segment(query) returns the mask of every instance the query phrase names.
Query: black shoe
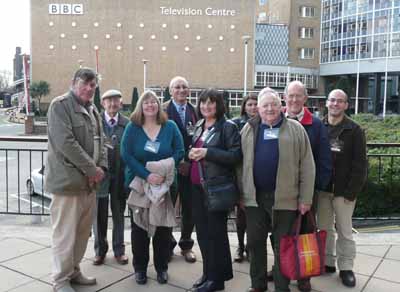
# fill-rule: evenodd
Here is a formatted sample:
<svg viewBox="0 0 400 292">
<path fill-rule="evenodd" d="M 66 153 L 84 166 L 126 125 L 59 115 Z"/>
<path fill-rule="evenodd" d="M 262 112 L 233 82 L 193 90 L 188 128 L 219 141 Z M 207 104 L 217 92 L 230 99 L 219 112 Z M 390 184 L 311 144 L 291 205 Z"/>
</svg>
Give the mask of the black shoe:
<svg viewBox="0 0 400 292">
<path fill-rule="evenodd" d="M 234 262 L 236 262 L 241 263 L 244 259 L 244 249 L 239 247 L 240 248 L 237 248 L 234 258 Z"/>
<path fill-rule="evenodd" d="M 157 280 L 159 284 L 166 284 L 168 281 L 168 275 L 167 271 L 161 271 L 163 272 L 158 272 L 157 275 Z"/>
<path fill-rule="evenodd" d="M 137 271 L 135 274 L 135 279 L 137 284 L 142 285 L 146 284 L 147 282 L 147 275 L 145 271 Z"/>
<path fill-rule="evenodd" d="M 327 266 L 326 264 L 325 269 L 325 273 L 335 273 L 336 271 L 336 267 L 334 266 Z"/>
<path fill-rule="evenodd" d="M 339 275 L 341 279 L 343 284 L 348 287 L 355 287 L 356 283 L 355 275 L 354 274 L 352 270 L 343 270 L 341 271 L 340 271 Z"/>
<path fill-rule="evenodd" d="M 206 281 L 200 286 L 191 290 L 193 292 L 211 292 L 224 290 L 225 286 L 223 281 Z"/>
<path fill-rule="evenodd" d="M 207 280 L 206 276 L 204 274 L 193 284 L 192 288 L 197 288 L 204 284 Z"/>
<path fill-rule="evenodd" d="M 310 279 L 308 278 L 304 279 L 301 279 L 297 281 L 298 285 L 298 289 L 302 292 L 310 292 L 311 290 L 311 286 Z"/>
<path fill-rule="evenodd" d="M 268 271 L 267 274 L 267 281 L 269 282 L 273 282 L 274 280 L 273 273 L 272 269 L 271 271 Z"/>
</svg>

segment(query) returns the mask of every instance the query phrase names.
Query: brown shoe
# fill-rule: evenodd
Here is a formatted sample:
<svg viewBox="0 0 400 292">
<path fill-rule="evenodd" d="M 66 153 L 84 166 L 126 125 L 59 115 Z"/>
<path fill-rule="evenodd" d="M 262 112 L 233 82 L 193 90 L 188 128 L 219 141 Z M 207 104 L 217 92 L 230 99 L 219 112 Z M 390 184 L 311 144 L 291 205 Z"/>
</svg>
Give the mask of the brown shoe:
<svg viewBox="0 0 400 292">
<path fill-rule="evenodd" d="M 123 265 L 124 265 L 128 264 L 128 260 L 129 261 L 127 256 L 123 254 L 124 255 L 116 256 L 115 257 L 115 258 L 118 264 Z"/>
<path fill-rule="evenodd" d="M 100 265 L 104 264 L 105 258 L 105 256 L 95 256 L 93 263 L 93 265 Z"/>
<path fill-rule="evenodd" d="M 191 263 L 197 262 L 196 261 L 196 256 L 192 250 L 182 250 L 181 253 L 184 257 L 186 262 Z"/>
<path fill-rule="evenodd" d="M 310 279 L 301 279 L 297 281 L 298 285 L 298 289 L 303 292 L 307 292 L 311 291 L 311 288 Z"/>
</svg>

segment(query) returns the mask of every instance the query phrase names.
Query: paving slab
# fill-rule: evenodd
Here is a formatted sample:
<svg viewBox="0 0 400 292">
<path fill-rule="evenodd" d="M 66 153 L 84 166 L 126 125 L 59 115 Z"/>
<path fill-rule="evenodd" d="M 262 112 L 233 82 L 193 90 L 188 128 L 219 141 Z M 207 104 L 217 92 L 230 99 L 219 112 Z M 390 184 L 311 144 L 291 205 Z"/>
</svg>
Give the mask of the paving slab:
<svg viewBox="0 0 400 292">
<path fill-rule="evenodd" d="M 368 276 L 371 276 L 374 272 L 380 263 L 381 262 L 381 258 L 374 256 L 367 255 L 363 254 L 357 254 L 356 258 L 354 262 L 354 272 Z"/>
<path fill-rule="evenodd" d="M 386 258 L 396 260 L 400 260 L 400 246 L 391 246 L 390 250 L 389 251 L 386 256 Z"/>
<path fill-rule="evenodd" d="M 0 273 L 1 277 L 0 286 L 0 290 L 1 292 L 10 290 L 11 289 L 33 281 L 33 279 L 16 272 L 8 269 L 2 266 L 0 266 Z"/>
<path fill-rule="evenodd" d="M 8 260 L 37 251 L 41 250 L 45 248 L 43 246 L 24 239 L 16 238 L 7 238 L 1 241 L 0 242 L 0 263 L 2 263 Z"/>
<path fill-rule="evenodd" d="M 391 246 L 389 245 L 358 245 L 356 248 L 357 252 L 357 256 L 360 254 L 364 254 L 372 256 L 376 256 L 381 258 L 385 256 Z"/>
<path fill-rule="evenodd" d="M 368 283 L 366 287 L 363 291 L 364 292 L 399 292 L 400 290 L 400 284 L 392 282 L 386 281 L 380 279 L 372 278 Z"/>
<path fill-rule="evenodd" d="M 400 268 L 400 261 L 387 259 L 384 259 L 377 270 L 374 275 L 374 277 L 386 280 L 395 282 L 400 283 L 400 272 L 399 274 Z"/>
<path fill-rule="evenodd" d="M 23 285 L 7 291 L 8 292 L 28 292 L 26 291 L 33 292 L 53 292 L 52 286 L 48 284 L 46 284 L 40 281 L 35 281 L 37 280 L 33 281 Z"/>
</svg>

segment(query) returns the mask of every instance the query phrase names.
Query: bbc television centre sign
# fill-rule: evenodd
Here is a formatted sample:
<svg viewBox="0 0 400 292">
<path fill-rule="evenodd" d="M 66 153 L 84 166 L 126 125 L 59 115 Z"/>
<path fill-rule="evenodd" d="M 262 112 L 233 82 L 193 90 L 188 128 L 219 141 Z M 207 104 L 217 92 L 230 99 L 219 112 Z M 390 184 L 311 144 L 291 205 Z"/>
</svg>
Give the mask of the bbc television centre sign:
<svg viewBox="0 0 400 292">
<path fill-rule="evenodd" d="M 49 4 L 48 8 L 49 14 L 54 14 L 73 15 L 82 15 L 83 13 L 83 4 Z"/>
</svg>

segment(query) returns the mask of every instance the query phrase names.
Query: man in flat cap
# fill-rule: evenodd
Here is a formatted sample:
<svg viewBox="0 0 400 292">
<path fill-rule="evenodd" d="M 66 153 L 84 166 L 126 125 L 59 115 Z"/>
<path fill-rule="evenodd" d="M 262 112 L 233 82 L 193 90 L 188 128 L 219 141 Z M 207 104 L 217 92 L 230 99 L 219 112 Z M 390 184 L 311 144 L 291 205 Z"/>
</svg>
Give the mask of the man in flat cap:
<svg viewBox="0 0 400 292">
<path fill-rule="evenodd" d="M 112 89 L 105 92 L 101 98 L 101 103 L 104 109 L 101 115 L 104 132 L 106 139 L 106 143 L 108 158 L 108 171 L 97 194 L 96 205 L 96 212 L 93 227 L 95 238 L 94 246 L 95 254 L 94 265 L 99 265 L 103 264 L 109 247 L 107 239 L 107 230 L 109 202 L 111 201 L 111 208 L 113 225 L 112 238 L 112 247 L 115 259 L 118 264 L 124 265 L 128 263 L 128 258 L 125 254 L 124 235 L 124 214 L 126 206 L 126 197 L 127 193 L 124 187 L 124 166 L 120 154 L 120 143 L 125 127 L 129 120 L 120 113 L 122 106 L 122 95 L 120 91 Z"/>
</svg>

